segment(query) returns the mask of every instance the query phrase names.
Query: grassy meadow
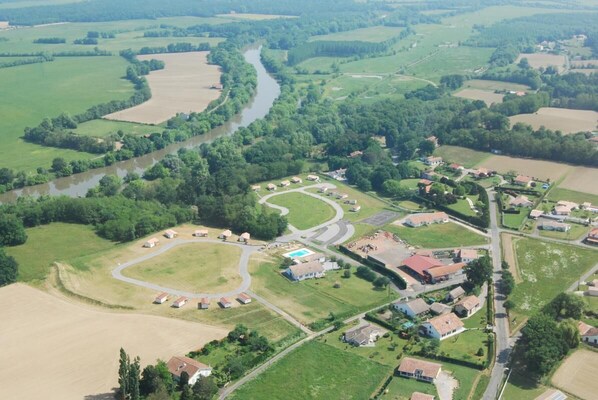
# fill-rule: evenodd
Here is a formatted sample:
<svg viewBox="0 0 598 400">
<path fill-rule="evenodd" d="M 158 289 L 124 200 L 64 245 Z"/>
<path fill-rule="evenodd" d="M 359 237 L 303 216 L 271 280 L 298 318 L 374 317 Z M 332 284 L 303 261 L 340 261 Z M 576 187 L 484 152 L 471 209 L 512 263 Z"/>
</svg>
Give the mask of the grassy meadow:
<svg viewBox="0 0 598 400">
<path fill-rule="evenodd" d="M 287 208 L 290 212 L 287 216 L 289 223 L 298 229 L 303 230 L 319 225 L 329 220 L 334 217 L 335 213 L 334 209 L 328 204 L 320 200 L 304 194 L 295 192 L 275 196 L 267 200 L 269 203 Z"/>
<path fill-rule="evenodd" d="M 312 36 L 309 41 L 354 41 L 377 42 L 382 42 L 399 35 L 405 28 L 400 27 L 378 26 L 374 26 L 372 27 L 364 28 L 341 32 L 338 32 L 325 35 Z"/>
<path fill-rule="evenodd" d="M 450 222 L 443 224 L 436 224 L 414 228 L 392 224 L 386 225 L 384 229 L 388 231 L 396 234 L 402 239 L 411 245 L 424 248 L 444 248 L 465 246 L 482 245 L 487 244 L 487 238 L 480 234 L 478 234 L 469 229 L 455 223 Z"/>
<path fill-rule="evenodd" d="M 491 156 L 491 154 L 456 146 L 444 145 L 439 147 L 435 150 L 434 154 L 443 158 L 447 162 L 452 162 L 460 164 L 465 167 L 470 168 L 475 166 Z"/>
</svg>

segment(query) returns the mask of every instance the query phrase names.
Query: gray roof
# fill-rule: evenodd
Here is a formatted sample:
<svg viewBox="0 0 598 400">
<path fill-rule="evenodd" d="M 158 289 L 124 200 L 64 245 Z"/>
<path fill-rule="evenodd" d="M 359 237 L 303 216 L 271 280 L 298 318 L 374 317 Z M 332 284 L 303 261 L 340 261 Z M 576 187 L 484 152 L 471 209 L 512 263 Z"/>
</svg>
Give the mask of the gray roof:
<svg viewBox="0 0 598 400">
<path fill-rule="evenodd" d="M 461 296 L 466 293 L 465 292 L 464 290 L 460 285 L 449 292 L 450 297 L 455 298 Z"/>
<path fill-rule="evenodd" d="M 370 341 L 370 334 L 377 333 L 378 335 L 382 332 L 380 329 L 370 324 L 366 324 L 368 325 L 359 326 L 355 328 L 349 330 L 345 332 L 344 337 L 345 337 L 345 341 L 349 342 L 355 342 L 359 344 L 364 344 Z"/>
<path fill-rule="evenodd" d="M 438 315 L 446 313 L 451 311 L 451 307 L 447 305 L 437 302 L 435 302 L 430 306 L 430 310 L 434 313 Z"/>
<path fill-rule="evenodd" d="M 419 298 L 414 299 L 409 301 L 405 301 L 397 303 L 398 305 L 404 304 L 408 307 L 417 315 L 427 312 L 430 308 L 430 307 L 424 300 L 420 298 Z"/>
</svg>

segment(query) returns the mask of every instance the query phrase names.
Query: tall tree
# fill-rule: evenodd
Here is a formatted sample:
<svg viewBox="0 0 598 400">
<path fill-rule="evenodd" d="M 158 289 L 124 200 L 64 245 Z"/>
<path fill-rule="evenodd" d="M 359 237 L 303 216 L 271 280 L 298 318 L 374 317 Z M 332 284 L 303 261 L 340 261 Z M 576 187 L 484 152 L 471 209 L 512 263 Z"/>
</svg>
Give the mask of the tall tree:
<svg viewBox="0 0 598 400">
<path fill-rule="evenodd" d="M 16 282 L 18 273 L 18 264 L 16 260 L 11 256 L 7 255 L 4 250 L 0 246 L 0 287 Z"/>
<path fill-rule="evenodd" d="M 0 216 L 0 246 L 4 245 L 7 246 L 13 246 L 23 244 L 27 241 L 27 235 L 24 228 L 23 224 L 17 216 L 13 214 L 5 214 Z"/>
<path fill-rule="evenodd" d="M 118 396 L 120 400 L 129 400 L 129 385 L 130 381 L 129 376 L 129 368 L 130 362 L 129 357 L 122 347 L 120 350 L 119 367 L 119 380 L 118 378 L 119 385 L 119 389 Z"/>
<path fill-rule="evenodd" d="M 467 277 L 468 282 L 475 286 L 480 286 L 491 279 L 493 271 L 492 263 L 491 262 L 490 257 L 486 256 L 473 261 L 467 265 L 464 269 Z"/>
</svg>

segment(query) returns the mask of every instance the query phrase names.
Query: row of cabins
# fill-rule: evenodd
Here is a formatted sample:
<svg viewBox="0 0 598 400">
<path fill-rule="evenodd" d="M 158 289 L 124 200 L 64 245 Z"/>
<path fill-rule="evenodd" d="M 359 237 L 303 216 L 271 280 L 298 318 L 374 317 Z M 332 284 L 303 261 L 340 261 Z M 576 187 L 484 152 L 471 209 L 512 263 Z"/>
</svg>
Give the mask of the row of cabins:
<svg viewBox="0 0 598 400">
<path fill-rule="evenodd" d="M 181 308 L 186 305 L 189 301 L 188 297 L 182 296 L 173 301 L 172 308 Z M 156 304 L 162 304 L 168 301 L 169 295 L 168 293 L 160 293 L 155 297 L 154 302 Z M 252 300 L 250 296 L 245 293 L 241 293 L 237 295 L 237 300 L 242 304 L 249 304 Z M 202 298 L 198 303 L 198 309 L 208 309 L 210 305 L 210 298 Z M 219 305 L 223 308 L 232 308 L 232 302 L 227 298 L 223 297 L 218 301 Z"/>
<path fill-rule="evenodd" d="M 343 204 L 350 205 L 354 206 L 349 210 L 352 212 L 356 212 L 360 211 L 361 207 L 361 206 L 357 205 L 357 200 L 353 199 L 349 199 L 349 195 L 344 193 L 342 193 L 330 192 L 328 187 L 323 187 L 319 189 L 319 193 L 326 194 L 327 196 L 336 198 L 338 200 L 343 200 Z"/>
<path fill-rule="evenodd" d="M 143 247 L 148 248 L 153 248 L 159 244 L 159 238 L 151 238 L 144 243 Z M 173 239 L 178 237 L 178 232 L 171 229 L 164 232 L 164 236 L 168 239 Z M 244 231 L 239 237 L 237 241 L 247 243 L 250 241 L 250 233 Z M 208 237 L 208 230 L 195 230 L 192 235 L 195 237 Z M 218 236 L 220 239 L 227 240 L 232 236 L 232 230 L 225 230 Z"/>
</svg>

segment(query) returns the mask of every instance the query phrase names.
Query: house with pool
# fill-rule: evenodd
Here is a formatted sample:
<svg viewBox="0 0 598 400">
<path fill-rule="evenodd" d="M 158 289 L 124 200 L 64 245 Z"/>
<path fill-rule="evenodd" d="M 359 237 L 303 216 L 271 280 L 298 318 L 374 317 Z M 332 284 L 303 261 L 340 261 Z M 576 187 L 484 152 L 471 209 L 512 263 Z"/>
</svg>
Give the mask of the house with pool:
<svg viewBox="0 0 598 400">
<path fill-rule="evenodd" d="M 302 281 L 308 279 L 320 278 L 325 276 L 325 272 L 329 270 L 340 269 L 337 263 L 331 260 L 327 260 L 326 256 L 320 253 L 316 253 L 306 248 L 302 248 L 282 255 L 293 260 L 293 264 L 283 271 L 292 281 Z"/>
</svg>

